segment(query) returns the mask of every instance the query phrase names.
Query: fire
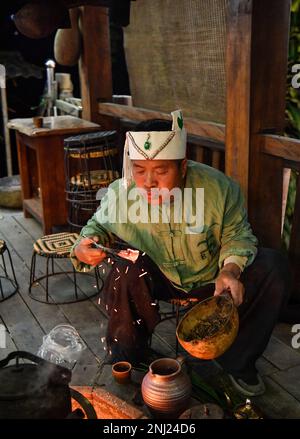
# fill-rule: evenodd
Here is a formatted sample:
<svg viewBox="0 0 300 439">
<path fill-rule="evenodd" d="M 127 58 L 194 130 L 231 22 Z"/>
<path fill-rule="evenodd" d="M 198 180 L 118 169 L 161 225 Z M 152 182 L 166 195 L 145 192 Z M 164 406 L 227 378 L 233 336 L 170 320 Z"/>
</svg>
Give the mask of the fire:
<svg viewBox="0 0 300 439">
<path fill-rule="evenodd" d="M 144 417 L 144 415 L 141 411 L 129 404 L 125 401 L 119 398 L 107 391 L 102 388 L 93 387 L 89 386 L 71 386 L 85 397 L 86 397 L 93 407 L 96 412 L 98 419 L 136 419 Z M 72 410 L 74 410 L 81 407 L 76 401 L 72 400 Z M 87 419 L 86 415 L 84 419 Z"/>
</svg>

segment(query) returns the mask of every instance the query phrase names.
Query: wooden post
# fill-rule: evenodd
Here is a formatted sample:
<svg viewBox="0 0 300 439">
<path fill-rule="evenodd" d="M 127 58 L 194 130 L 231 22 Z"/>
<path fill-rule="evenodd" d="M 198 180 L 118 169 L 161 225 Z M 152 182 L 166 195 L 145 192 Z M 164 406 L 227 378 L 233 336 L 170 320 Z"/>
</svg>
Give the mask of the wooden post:
<svg viewBox="0 0 300 439">
<path fill-rule="evenodd" d="M 80 63 L 81 90 L 83 110 L 82 117 L 84 119 L 98 123 L 105 128 L 110 128 L 109 120 L 107 117 L 99 115 L 98 110 L 98 102 L 112 102 L 112 76 L 110 46 L 109 20 L 108 9 L 102 7 L 86 6 L 82 8 L 82 22 L 83 50 Z"/>
<path fill-rule="evenodd" d="M 229 0 L 227 12 L 227 31 L 226 54 L 226 82 L 227 86 L 226 111 L 226 141 L 225 170 L 226 174 L 239 182 L 243 191 L 246 201 L 248 196 L 249 164 L 250 134 L 250 85 L 251 71 L 252 1 L 244 0 Z"/>
<path fill-rule="evenodd" d="M 262 139 L 259 133 L 267 132 L 276 133 L 283 133 L 285 125 L 286 87 L 290 18 L 290 0 L 254 0 L 253 7 L 252 30 L 251 98 L 251 127 L 249 171 L 250 175 L 249 186 L 249 217 L 261 245 L 280 248 L 281 242 L 282 196 L 283 180 L 283 162 L 281 158 L 272 157 L 261 152 Z"/>
<path fill-rule="evenodd" d="M 276 247 L 280 247 L 282 195 L 282 159 L 268 156 L 261 152 L 262 141 L 259 134 L 265 132 L 282 133 L 284 128 L 287 65 L 290 15 L 290 0 L 228 0 L 226 63 L 227 85 L 226 151 L 226 173 L 235 179 L 240 183 L 246 199 L 248 198 L 248 207 L 250 221 L 261 244 Z"/>
</svg>

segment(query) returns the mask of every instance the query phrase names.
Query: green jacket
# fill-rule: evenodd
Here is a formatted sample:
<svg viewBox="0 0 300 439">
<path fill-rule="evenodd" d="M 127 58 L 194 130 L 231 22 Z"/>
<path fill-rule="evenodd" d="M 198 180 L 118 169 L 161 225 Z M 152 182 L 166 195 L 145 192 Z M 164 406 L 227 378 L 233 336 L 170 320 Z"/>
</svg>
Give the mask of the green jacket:
<svg viewBox="0 0 300 439">
<path fill-rule="evenodd" d="M 179 223 L 174 222 L 171 214 L 171 221 L 165 224 L 161 221 L 157 224 L 150 223 L 110 222 L 106 219 L 109 206 L 107 194 L 102 200 L 100 209 L 88 222 L 80 233 L 86 236 L 99 236 L 101 244 L 110 245 L 117 236 L 125 241 L 131 246 L 145 252 L 154 261 L 169 280 L 177 287 L 187 292 L 202 285 L 213 282 L 227 257 L 231 256 L 244 257 L 239 259 L 244 260 L 246 266 L 252 264 L 257 252 L 257 241 L 248 222 L 242 194 L 239 185 L 219 171 L 209 166 L 188 160 L 185 188 L 204 188 L 204 223 L 203 227 L 196 229 L 196 233 L 186 233 L 187 225 L 186 221 Z M 120 188 L 120 180 L 116 180 L 109 186 L 114 192 L 118 207 L 126 197 Z M 89 271 L 90 267 L 78 261 L 71 253 L 72 262 L 78 271 Z M 129 209 L 133 202 L 128 202 Z"/>
</svg>

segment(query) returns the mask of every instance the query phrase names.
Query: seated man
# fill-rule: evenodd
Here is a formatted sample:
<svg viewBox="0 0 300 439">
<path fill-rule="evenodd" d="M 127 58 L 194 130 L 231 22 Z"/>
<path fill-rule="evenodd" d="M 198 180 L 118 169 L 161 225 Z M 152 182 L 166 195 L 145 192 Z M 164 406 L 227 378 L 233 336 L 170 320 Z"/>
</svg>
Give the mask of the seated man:
<svg viewBox="0 0 300 439">
<path fill-rule="evenodd" d="M 229 290 L 239 311 L 240 321 L 239 332 L 232 346 L 217 361 L 230 376 L 234 385 L 247 396 L 263 394 L 264 386 L 254 364 L 266 347 L 282 307 L 287 300 L 288 270 L 285 259 L 277 252 L 270 249 L 257 248 L 257 241 L 248 222 L 243 199 L 239 186 L 221 172 L 203 164 L 186 160 L 186 134 L 180 110 L 172 113 L 173 119 L 172 131 L 167 121 L 147 121 L 142 131 L 127 133 L 124 151 L 123 179 L 113 182 L 101 202 L 101 207 L 82 230 L 82 237 L 74 247 L 72 259 L 77 270 L 87 270 L 101 263 L 108 255 L 95 247 L 92 239 L 110 247 L 116 239 L 125 241 L 129 246 L 141 251 L 136 263 L 115 261 L 107 278 L 104 290 L 104 301 L 109 317 L 106 341 L 113 361 L 121 359 L 139 361 L 147 350 L 148 339 L 160 319 L 156 299 L 186 298 L 190 297 L 205 298 L 213 294 L 218 295 Z M 138 193 L 138 200 L 133 196 Z"/>
</svg>

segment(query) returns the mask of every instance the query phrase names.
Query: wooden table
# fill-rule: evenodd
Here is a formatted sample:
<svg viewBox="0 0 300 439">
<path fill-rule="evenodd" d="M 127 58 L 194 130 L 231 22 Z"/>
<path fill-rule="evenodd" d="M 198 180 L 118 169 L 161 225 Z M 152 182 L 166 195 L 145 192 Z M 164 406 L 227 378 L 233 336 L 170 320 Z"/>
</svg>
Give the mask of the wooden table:
<svg viewBox="0 0 300 439">
<path fill-rule="evenodd" d="M 43 226 L 43 230 L 45 234 L 51 234 L 53 226 L 58 226 L 67 224 L 67 207 L 65 193 L 64 153 L 63 142 L 66 137 L 82 133 L 97 131 L 100 129 L 100 125 L 71 116 L 57 116 L 43 118 L 43 128 L 35 128 L 32 118 L 26 119 L 13 119 L 8 124 L 9 128 L 16 130 L 16 136 L 18 151 L 18 157 L 22 188 L 24 217 L 29 217 L 34 216 Z"/>
</svg>

